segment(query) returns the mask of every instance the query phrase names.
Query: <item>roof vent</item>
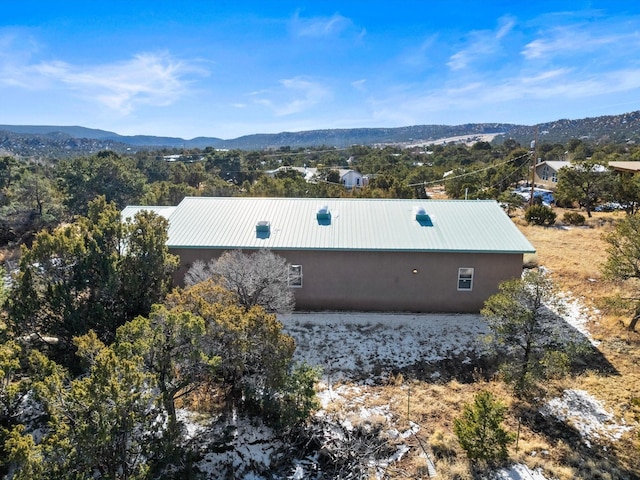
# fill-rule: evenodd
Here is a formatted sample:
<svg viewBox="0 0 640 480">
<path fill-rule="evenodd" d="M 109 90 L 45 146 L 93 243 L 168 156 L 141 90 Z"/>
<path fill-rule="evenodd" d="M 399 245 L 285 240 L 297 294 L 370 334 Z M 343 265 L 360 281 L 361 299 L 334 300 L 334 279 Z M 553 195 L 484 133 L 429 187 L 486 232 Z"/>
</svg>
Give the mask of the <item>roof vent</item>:
<svg viewBox="0 0 640 480">
<path fill-rule="evenodd" d="M 258 221 L 256 224 L 256 234 L 257 238 L 269 238 L 270 234 L 270 221 L 266 221 L 262 220 L 264 221 Z"/>
<path fill-rule="evenodd" d="M 415 213 L 415 218 L 418 223 L 422 226 L 433 226 L 433 223 L 429 215 L 426 210 L 423 206 L 419 206 L 414 209 Z"/>
<path fill-rule="evenodd" d="M 319 207 L 316 213 L 316 217 L 319 224 L 322 225 L 330 225 L 331 221 L 331 213 L 328 206 L 324 205 Z"/>
</svg>

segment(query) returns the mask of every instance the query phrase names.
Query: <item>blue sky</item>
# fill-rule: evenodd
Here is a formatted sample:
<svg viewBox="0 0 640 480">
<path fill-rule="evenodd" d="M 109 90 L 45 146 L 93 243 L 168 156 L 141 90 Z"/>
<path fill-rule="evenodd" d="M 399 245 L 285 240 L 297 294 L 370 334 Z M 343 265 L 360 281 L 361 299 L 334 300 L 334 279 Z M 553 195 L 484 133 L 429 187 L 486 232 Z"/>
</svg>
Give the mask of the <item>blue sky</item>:
<svg viewBox="0 0 640 480">
<path fill-rule="evenodd" d="M 228 139 L 247 134 L 332 128 L 393 127 L 421 124 L 456 124 L 487 122 L 533 124 L 565 118 L 581 118 L 640 110 L 640 1 L 489 1 L 276 1 L 90 1 L 3 1 L 0 18 L 0 124 L 77 125 L 126 133 L 184 137 L 209 136 Z"/>
</svg>

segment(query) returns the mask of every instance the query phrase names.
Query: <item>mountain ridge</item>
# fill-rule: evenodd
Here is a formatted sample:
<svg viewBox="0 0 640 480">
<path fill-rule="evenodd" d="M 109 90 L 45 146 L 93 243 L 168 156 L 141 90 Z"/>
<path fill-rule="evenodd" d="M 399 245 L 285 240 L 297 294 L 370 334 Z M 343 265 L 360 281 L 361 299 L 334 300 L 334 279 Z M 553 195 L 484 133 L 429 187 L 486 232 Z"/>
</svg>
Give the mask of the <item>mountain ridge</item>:
<svg viewBox="0 0 640 480">
<path fill-rule="evenodd" d="M 429 144 L 445 138 L 489 134 L 496 134 L 496 142 L 512 139 L 523 145 L 528 145 L 537 134 L 541 142 L 552 143 L 563 143 L 573 137 L 596 142 L 607 142 L 616 143 L 640 141 L 640 110 L 621 114 L 577 119 L 562 119 L 534 125 L 521 125 L 505 123 L 470 123 L 458 125 L 419 125 L 396 127 L 325 129 L 269 134 L 252 134 L 230 139 L 223 139 L 216 137 L 195 137 L 191 139 L 148 135 L 135 135 L 127 136 L 104 130 L 77 126 L 15 125 L 0 125 L 0 149 L 20 155 L 32 155 L 47 150 L 47 144 L 59 152 L 82 154 L 90 153 L 97 149 L 111 149 L 117 151 L 126 151 L 142 149 L 182 148 L 186 149 L 201 148 L 257 150 L 287 147 L 298 148 L 324 146 L 341 148 L 353 145 L 404 145 Z"/>
</svg>

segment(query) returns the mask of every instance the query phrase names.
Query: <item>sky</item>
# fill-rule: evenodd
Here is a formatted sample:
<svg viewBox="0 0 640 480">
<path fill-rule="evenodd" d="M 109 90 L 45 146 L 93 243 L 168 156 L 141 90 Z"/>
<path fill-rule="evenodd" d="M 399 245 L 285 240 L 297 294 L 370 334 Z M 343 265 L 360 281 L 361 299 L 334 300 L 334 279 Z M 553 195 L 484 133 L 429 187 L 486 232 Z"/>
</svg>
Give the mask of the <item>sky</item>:
<svg viewBox="0 0 640 480">
<path fill-rule="evenodd" d="M 305 131 L 313 129 L 391 127 L 428 124 L 509 123 L 530 125 L 568 118 L 572 119 L 624 113 L 640 109 L 640 2 L 632 0 L 509 1 L 505 0 L 287 1 L 229 1 L 16 0 L 3 2 L 0 14 L 0 125 L 75 125 L 112 131 L 124 135 L 140 134 L 192 138 L 202 136 L 230 139 L 249 134 Z"/>
</svg>

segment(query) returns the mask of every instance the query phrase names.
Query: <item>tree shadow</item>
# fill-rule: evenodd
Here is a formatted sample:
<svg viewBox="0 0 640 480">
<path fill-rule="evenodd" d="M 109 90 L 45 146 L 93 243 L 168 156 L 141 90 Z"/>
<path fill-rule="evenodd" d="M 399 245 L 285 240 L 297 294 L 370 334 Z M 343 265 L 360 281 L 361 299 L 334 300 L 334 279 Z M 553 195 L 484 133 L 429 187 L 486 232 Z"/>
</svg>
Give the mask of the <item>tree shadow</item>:
<svg viewBox="0 0 640 480">
<path fill-rule="evenodd" d="M 544 437 L 552 447 L 561 448 L 562 464 L 574 469 L 575 478 L 604 479 L 618 478 L 632 480 L 640 480 L 640 472 L 633 466 L 624 465 L 612 449 L 612 445 L 593 438 L 586 440 L 577 428 L 551 415 L 545 415 L 541 413 L 540 405 L 533 403 L 521 403 L 514 407 L 513 415 L 521 420 L 522 424 L 527 426 L 530 430 Z"/>
<path fill-rule="evenodd" d="M 594 371 L 604 375 L 619 375 L 618 371 L 598 348 L 600 342 L 595 342 L 590 336 L 565 318 L 565 316 L 546 307 L 542 328 L 548 333 L 543 344 L 544 348 L 569 354 L 570 364 L 570 374 L 577 375 L 589 371 Z"/>
</svg>

